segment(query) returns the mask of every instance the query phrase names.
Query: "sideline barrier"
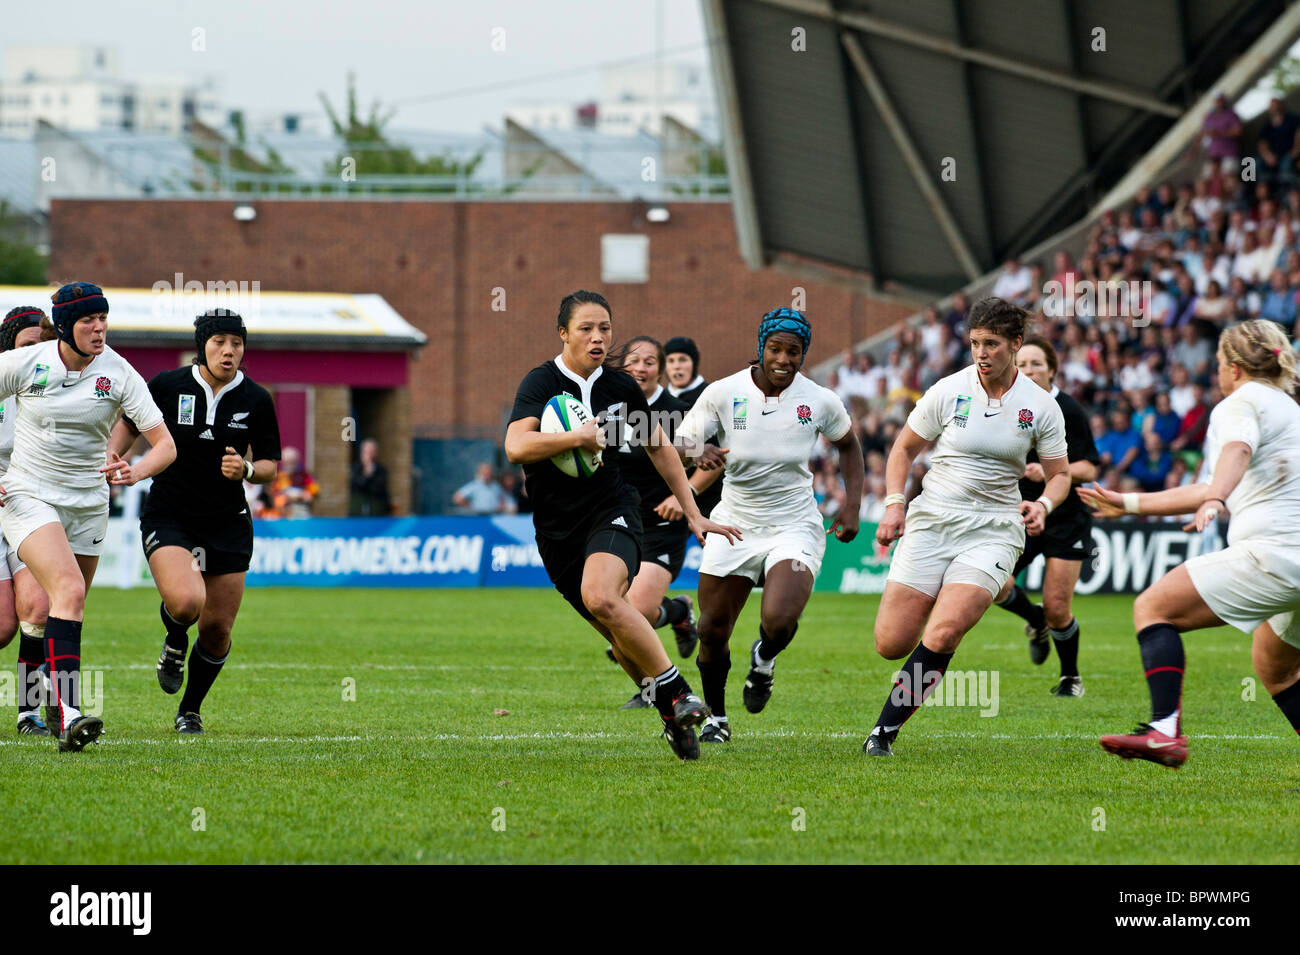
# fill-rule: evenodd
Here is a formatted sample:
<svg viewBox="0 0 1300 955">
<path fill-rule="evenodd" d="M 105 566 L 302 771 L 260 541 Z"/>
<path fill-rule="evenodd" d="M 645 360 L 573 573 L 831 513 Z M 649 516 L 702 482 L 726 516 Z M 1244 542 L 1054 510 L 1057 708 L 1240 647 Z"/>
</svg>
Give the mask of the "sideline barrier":
<svg viewBox="0 0 1300 955">
<path fill-rule="evenodd" d="M 536 548 L 532 519 L 527 516 L 486 517 L 324 518 L 254 522 L 255 545 L 248 586 L 369 587 L 550 587 Z M 1101 522 L 1094 524 L 1095 559 L 1085 564 L 1076 593 L 1136 593 L 1190 556 L 1222 546 L 1218 527 L 1199 535 L 1184 533 L 1176 523 Z M 814 590 L 845 593 L 881 593 L 889 569 L 889 557 L 874 543 L 875 524 L 864 524 L 857 539 L 846 545 L 828 537 L 825 559 Z M 110 519 L 109 541 L 95 582 L 117 587 L 152 586 L 135 520 Z M 691 541 L 682 571 L 672 589 L 696 589 L 702 548 Z M 1026 585 L 1035 592 L 1041 586 L 1042 559 L 1026 569 Z"/>
</svg>

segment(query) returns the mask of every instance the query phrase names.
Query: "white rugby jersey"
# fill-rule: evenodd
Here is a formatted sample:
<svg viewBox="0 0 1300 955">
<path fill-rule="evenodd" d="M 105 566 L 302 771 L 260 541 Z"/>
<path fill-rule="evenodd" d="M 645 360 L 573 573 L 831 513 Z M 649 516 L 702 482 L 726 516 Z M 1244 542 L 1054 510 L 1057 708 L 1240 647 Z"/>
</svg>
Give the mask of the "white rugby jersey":
<svg viewBox="0 0 1300 955">
<path fill-rule="evenodd" d="M 109 346 L 80 372 L 70 372 L 59 357 L 57 340 L 0 354 L 0 397 L 7 415 L 17 405 L 12 458 L 7 473 L 22 475 L 30 486 L 41 488 L 42 498 L 52 504 L 85 505 L 108 499 L 108 484 L 99 469 L 105 465 L 107 441 L 116 421 L 124 411 L 144 431 L 164 422 L 163 415 L 155 404 L 142 377 Z"/>
<path fill-rule="evenodd" d="M 1253 538 L 1300 538 L 1300 408 L 1291 396 L 1274 387 L 1255 381 L 1248 381 L 1237 388 L 1211 411 L 1204 452 L 1207 464 L 1216 464 L 1223 446 L 1236 441 L 1247 443 L 1252 452 L 1246 471 L 1226 502 L 1231 515 L 1228 533 L 1228 544 Z M 1212 465 L 1205 481 L 1212 478 Z"/>
<path fill-rule="evenodd" d="M 677 432 L 699 443 L 716 436 L 722 448 L 729 449 L 720 503 L 732 520 L 743 527 L 768 527 L 821 518 L 812 487 L 812 474 L 808 463 L 820 432 L 833 442 L 841 439 L 850 430 L 851 420 L 839 396 L 796 372 L 792 383 L 777 397 L 767 397 L 756 385 L 749 368 L 707 385 Z"/>
<path fill-rule="evenodd" d="M 935 442 L 920 498 L 929 506 L 1016 510 L 1021 501 L 1018 483 L 1024 473 L 1028 451 L 1035 448 L 1040 459 L 1063 457 L 1068 455 L 1064 418 L 1056 399 L 1019 371 L 1009 390 L 998 401 L 990 402 L 979 379 L 977 366 L 973 364 L 938 381 L 927 390 L 908 417 L 907 425 L 923 439 Z"/>
<path fill-rule="evenodd" d="M 0 475 L 8 470 L 14 442 L 14 422 L 16 415 L 16 402 L 12 397 L 0 402 Z"/>
</svg>

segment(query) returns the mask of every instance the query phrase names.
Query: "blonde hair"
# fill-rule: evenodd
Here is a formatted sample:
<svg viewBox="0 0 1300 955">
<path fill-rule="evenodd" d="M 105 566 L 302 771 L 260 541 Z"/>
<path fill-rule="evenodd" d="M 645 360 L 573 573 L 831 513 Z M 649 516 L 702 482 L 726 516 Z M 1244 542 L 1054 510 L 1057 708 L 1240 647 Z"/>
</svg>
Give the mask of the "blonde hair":
<svg viewBox="0 0 1300 955">
<path fill-rule="evenodd" d="M 1226 362 L 1240 366 L 1248 377 L 1269 382 L 1289 394 L 1294 394 L 1297 386 L 1297 359 L 1284 330 L 1278 323 L 1263 319 L 1254 319 L 1230 325 L 1221 335 L 1219 344 Z"/>
</svg>

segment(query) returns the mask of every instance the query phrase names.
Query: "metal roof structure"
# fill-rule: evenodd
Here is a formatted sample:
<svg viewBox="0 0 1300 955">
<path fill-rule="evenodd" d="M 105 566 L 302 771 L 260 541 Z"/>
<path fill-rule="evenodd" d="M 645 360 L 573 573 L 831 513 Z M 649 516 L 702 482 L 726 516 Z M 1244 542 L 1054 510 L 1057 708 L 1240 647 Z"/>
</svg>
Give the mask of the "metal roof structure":
<svg viewBox="0 0 1300 955">
<path fill-rule="evenodd" d="M 874 287 L 925 296 L 957 288 L 1081 218 L 1174 128 L 1194 137 L 1204 96 L 1238 59 L 1243 82 L 1257 78 L 1300 32 L 1300 7 L 1292 0 L 918 0 L 701 0 L 709 36 L 741 252 L 753 269 L 786 259 L 856 271 Z"/>
</svg>

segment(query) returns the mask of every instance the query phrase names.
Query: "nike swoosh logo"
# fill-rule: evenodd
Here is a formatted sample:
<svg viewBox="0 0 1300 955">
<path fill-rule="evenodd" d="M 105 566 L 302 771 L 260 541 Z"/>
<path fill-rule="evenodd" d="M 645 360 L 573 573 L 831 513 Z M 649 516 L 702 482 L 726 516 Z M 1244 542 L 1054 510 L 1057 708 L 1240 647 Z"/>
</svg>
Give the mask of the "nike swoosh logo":
<svg viewBox="0 0 1300 955">
<path fill-rule="evenodd" d="M 986 412 L 985 411 L 984 416 L 985 417 L 997 416 L 1001 412 L 997 412 L 991 413 Z"/>
<path fill-rule="evenodd" d="M 79 383 L 80 379 L 69 381 L 66 380 L 61 382 L 61 387 L 68 387 L 73 386 Z"/>
<path fill-rule="evenodd" d="M 101 543 L 104 539 L 105 538 L 101 538 L 96 540 L 92 540 L 92 544 L 97 544 Z"/>
<path fill-rule="evenodd" d="M 1148 739 L 1148 748 L 1155 749 L 1165 748 L 1176 745 L 1176 741 L 1165 742 L 1161 743 L 1154 740 Z"/>
<path fill-rule="evenodd" d="M 764 410 L 760 413 L 763 415 L 767 415 L 771 413 L 775 413 L 781 409 L 771 409 L 769 410 Z"/>
<path fill-rule="evenodd" d="M 995 567 L 1000 570 L 1007 573 L 1006 568 L 1003 568 L 1000 563 L 995 563 Z"/>
</svg>

